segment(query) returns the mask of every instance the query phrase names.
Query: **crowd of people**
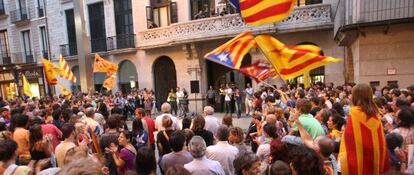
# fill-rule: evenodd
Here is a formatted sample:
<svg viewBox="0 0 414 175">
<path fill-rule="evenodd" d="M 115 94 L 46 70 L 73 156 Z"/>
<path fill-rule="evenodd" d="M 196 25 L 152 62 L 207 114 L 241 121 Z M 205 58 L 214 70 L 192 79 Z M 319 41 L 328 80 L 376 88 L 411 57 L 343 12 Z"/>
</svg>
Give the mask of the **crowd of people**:
<svg viewBox="0 0 414 175">
<path fill-rule="evenodd" d="M 182 175 L 281 175 L 394 174 L 414 174 L 414 164 L 412 160 L 414 150 L 414 85 L 402 90 L 395 83 L 378 90 L 365 84 L 350 84 L 335 87 L 331 84 L 318 83 L 309 88 L 304 88 L 297 86 L 267 87 L 261 86 L 255 89 L 248 85 L 242 90 L 228 84 L 215 91 L 212 86 L 207 93 L 208 105 L 203 108 L 203 113 L 192 117 L 176 113 L 177 103 L 185 114 L 187 109 L 184 90 L 171 91 L 166 102 L 161 105 L 160 112 L 155 111 L 153 91 L 147 90 L 135 90 L 128 94 L 117 93 L 113 95 L 91 94 L 82 94 L 58 97 L 20 98 L 9 100 L 0 99 L 0 174 L 9 175 L 44 174 L 86 175 L 93 174 L 126 174 L 149 175 L 153 174 Z M 223 98 L 224 109 L 230 114 L 233 109 L 240 118 L 243 102 L 246 116 L 251 117 L 250 126 L 241 128 L 234 123 L 232 115 L 225 115 L 220 122 L 214 108 L 219 108 L 216 104 L 216 95 Z"/>
</svg>

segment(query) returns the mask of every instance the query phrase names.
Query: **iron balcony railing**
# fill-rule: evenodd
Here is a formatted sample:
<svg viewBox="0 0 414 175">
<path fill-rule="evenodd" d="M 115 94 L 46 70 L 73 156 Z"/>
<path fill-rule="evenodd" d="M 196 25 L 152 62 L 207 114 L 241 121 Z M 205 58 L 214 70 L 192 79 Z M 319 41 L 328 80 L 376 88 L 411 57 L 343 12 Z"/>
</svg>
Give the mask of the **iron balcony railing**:
<svg viewBox="0 0 414 175">
<path fill-rule="evenodd" d="M 96 39 L 91 39 L 91 52 L 94 53 L 99 52 L 103 52 L 107 51 L 107 45 L 106 38 L 98 38 Z"/>
<path fill-rule="evenodd" d="M 37 6 L 37 10 L 38 16 L 39 18 L 44 16 L 44 7 L 42 6 L 38 7 Z"/>
<path fill-rule="evenodd" d="M 21 52 L 17 53 L 13 53 L 12 55 L 13 61 L 15 64 L 26 64 L 35 63 L 36 61 L 34 55 L 30 52 Z"/>
<path fill-rule="evenodd" d="M 0 0 L 0 16 L 6 15 L 5 11 L 5 7 L 3 2 L 4 1 Z"/>
<path fill-rule="evenodd" d="M 29 20 L 30 18 L 30 8 L 20 8 L 22 9 L 18 9 L 16 10 L 10 11 L 10 18 L 12 23 L 16 23 L 22 21 Z"/>
<path fill-rule="evenodd" d="M 62 55 L 63 56 L 72 56 L 77 55 L 77 47 L 76 43 L 72 43 L 68 44 L 60 45 L 60 52 Z"/>
<path fill-rule="evenodd" d="M 120 35 L 109 37 L 107 39 L 107 49 L 108 51 L 120 49 L 131 48 L 135 48 L 135 34 L 122 34 L 124 35 Z"/>
<path fill-rule="evenodd" d="M 2 64 L 7 65 L 7 64 L 11 64 L 12 62 L 11 61 L 11 57 L 9 53 L 1 53 Z"/>
</svg>

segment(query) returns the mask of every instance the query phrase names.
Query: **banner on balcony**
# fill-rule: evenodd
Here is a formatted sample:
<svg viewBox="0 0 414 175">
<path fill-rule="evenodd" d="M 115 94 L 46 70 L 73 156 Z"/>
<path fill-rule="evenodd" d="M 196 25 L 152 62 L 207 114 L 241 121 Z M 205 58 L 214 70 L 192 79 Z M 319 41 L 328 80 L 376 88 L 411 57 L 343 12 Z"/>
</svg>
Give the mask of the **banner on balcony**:
<svg viewBox="0 0 414 175">
<path fill-rule="evenodd" d="M 230 0 L 231 5 L 236 8 L 236 10 L 240 12 L 246 24 L 256 26 L 272 23 L 278 22 L 288 17 L 291 13 L 294 7 L 294 0 Z"/>
<path fill-rule="evenodd" d="M 341 61 L 341 59 L 321 55 L 321 49 L 318 47 L 313 45 L 309 45 L 287 46 L 275 38 L 271 36 L 265 35 L 258 35 L 255 39 L 259 48 L 261 49 L 265 56 L 275 68 L 281 78 L 285 80 L 297 77 L 306 73 L 313 69 L 323 66 L 330 63 L 335 62 Z"/>
<path fill-rule="evenodd" d="M 254 40 L 254 36 L 249 32 L 243 32 L 231 40 L 220 46 L 214 50 L 209 53 L 207 53 L 204 57 L 211 61 L 221 64 L 232 69 L 239 69 L 242 62 L 244 56 L 249 52 L 252 47 L 256 45 Z"/>
</svg>

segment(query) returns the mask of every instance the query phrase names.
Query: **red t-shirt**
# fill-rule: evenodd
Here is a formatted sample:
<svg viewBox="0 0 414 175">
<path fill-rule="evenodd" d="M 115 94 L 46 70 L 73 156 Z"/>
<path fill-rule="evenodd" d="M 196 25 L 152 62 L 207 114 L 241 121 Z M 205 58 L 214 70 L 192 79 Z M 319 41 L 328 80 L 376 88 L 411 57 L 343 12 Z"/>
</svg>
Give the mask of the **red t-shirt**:
<svg viewBox="0 0 414 175">
<path fill-rule="evenodd" d="M 59 138 L 62 137 L 62 133 L 55 125 L 51 124 L 43 124 L 42 126 L 41 124 L 43 135 L 45 136 L 49 134 L 52 136 L 51 145 L 52 143 L 53 151 L 54 151 L 57 145 L 60 143 Z"/>
<path fill-rule="evenodd" d="M 146 123 L 148 128 L 149 140 L 150 144 L 154 144 L 155 143 L 154 134 L 155 128 L 155 124 L 154 120 L 149 117 L 145 117 L 142 119 L 144 119 Z"/>
</svg>

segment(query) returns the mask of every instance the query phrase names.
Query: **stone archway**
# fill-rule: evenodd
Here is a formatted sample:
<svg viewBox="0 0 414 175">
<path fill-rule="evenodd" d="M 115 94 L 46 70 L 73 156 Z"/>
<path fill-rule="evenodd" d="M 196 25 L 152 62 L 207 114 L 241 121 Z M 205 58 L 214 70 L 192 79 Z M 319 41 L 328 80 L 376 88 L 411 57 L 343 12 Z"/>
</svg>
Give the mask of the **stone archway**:
<svg viewBox="0 0 414 175">
<path fill-rule="evenodd" d="M 137 70 L 135 66 L 131 61 L 127 60 L 126 60 L 124 61 L 123 61 L 119 64 L 118 75 L 119 90 L 123 93 L 128 93 L 132 88 L 137 87 L 138 87 L 138 83 Z"/>
<path fill-rule="evenodd" d="M 176 72 L 175 65 L 173 61 L 170 57 L 166 56 L 160 56 L 153 64 L 154 86 L 155 94 L 158 108 L 159 107 L 160 107 L 162 103 L 166 102 L 170 89 L 175 89 L 177 86 L 177 77 Z"/>
</svg>

